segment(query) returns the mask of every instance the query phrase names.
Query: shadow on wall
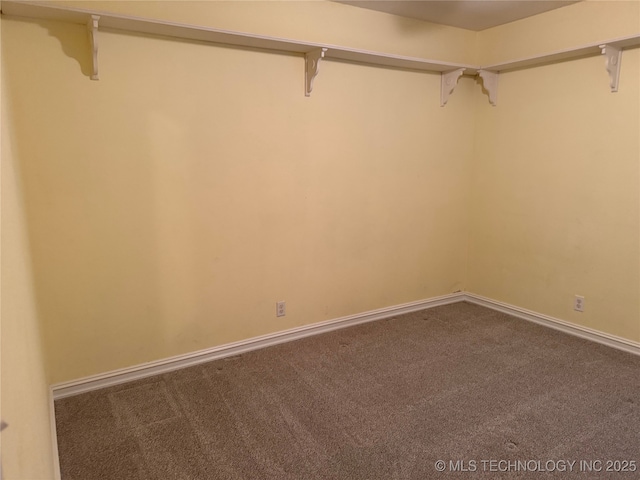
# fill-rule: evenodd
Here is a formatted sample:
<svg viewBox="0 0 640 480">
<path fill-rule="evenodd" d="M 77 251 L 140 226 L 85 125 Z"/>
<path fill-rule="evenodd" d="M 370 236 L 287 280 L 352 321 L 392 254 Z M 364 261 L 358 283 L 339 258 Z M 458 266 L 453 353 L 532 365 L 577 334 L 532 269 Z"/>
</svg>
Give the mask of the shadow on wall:
<svg viewBox="0 0 640 480">
<path fill-rule="evenodd" d="M 75 28 L 71 28 L 68 24 L 61 22 L 28 20 L 31 23 L 35 23 L 47 30 L 49 35 L 57 39 L 60 43 L 62 50 L 66 56 L 75 60 L 78 64 L 83 75 L 90 79 L 92 71 L 92 57 L 88 31 L 87 27 L 80 25 L 74 25 Z"/>
</svg>

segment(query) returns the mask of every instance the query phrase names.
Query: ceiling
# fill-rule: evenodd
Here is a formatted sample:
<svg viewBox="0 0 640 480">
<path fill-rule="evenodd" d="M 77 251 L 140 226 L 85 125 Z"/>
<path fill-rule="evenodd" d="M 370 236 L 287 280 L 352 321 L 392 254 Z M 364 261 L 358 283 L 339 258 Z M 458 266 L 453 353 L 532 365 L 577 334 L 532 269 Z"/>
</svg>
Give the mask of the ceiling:
<svg viewBox="0 0 640 480">
<path fill-rule="evenodd" d="M 413 0 L 334 0 L 341 3 L 411 18 L 472 30 L 479 31 L 575 3 L 579 0 Z"/>
</svg>

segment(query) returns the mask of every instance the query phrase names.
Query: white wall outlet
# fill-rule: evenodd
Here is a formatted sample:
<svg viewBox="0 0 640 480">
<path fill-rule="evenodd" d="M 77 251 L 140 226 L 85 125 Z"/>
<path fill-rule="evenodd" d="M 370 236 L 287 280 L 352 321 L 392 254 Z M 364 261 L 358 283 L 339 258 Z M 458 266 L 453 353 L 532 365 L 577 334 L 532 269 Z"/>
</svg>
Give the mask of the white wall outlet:
<svg viewBox="0 0 640 480">
<path fill-rule="evenodd" d="M 580 312 L 584 312 L 585 297 L 579 295 L 575 295 L 574 304 L 574 310 Z"/>
<path fill-rule="evenodd" d="M 286 315 L 286 305 L 285 301 L 278 301 L 280 302 L 276 302 L 276 316 L 278 317 L 282 317 Z"/>
</svg>

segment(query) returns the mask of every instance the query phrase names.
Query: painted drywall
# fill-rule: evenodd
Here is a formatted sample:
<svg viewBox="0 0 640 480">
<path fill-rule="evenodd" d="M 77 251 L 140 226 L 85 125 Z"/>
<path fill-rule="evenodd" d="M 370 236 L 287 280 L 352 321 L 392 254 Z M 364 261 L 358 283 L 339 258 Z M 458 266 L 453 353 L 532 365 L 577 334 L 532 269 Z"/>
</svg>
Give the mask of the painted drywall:
<svg viewBox="0 0 640 480">
<path fill-rule="evenodd" d="M 0 322 L 0 358 L 1 370 L 0 417 L 10 425 L 1 434 L 2 468 L 5 480 L 55 479 L 55 473 L 49 405 L 49 386 L 42 337 L 42 330 L 35 298 L 23 193 L 23 188 L 14 140 L 14 132 L 11 111 L 11 101 L 7 99 L 6 83 L 3 77 L 6 71 L 3 67 L 0 73 L 1 108 L 1 132 L 0 141 L 1 165 L 1 212 L 2 222 L 0 238 L 1 253 Z M 0 21 L 0 40 L 3 33 Z M 0 51 L 0 67 L 3 59 Z"/>
<path fill-rule="evenodd" d="M 603 57 L 593 57 L 501 74 L 499 80 L 498 107 L 489 107 L 481 93 L 476 99 L 477 120 L 471 213 L 472 218 L 468 288 L 471 292 L 637 342 L 640 338 L 640 93 L 639 49 L 623 51 L 619 93 L 610 93 Z M 639 2 L 587 2 L 478 34 L 480 45 L 505 45 L 497 59 L 526 57 L 531 51 L 536 32 L 544 31 L 543 41 L 550 50 L 564 49 L 573 38 L 589 43 L 640 32 Z M 574 295 L 585 296 L 585 311 L 580 313 L 573 310 Z"/>
<path fill-rule="evenodd" d="M 601 57 L 597 57 L 500 75 L 499 107 L 492 108 L 474 81 L 463 78 L 446 108 L 439 108 L 439 76 L 325 61 L 311 98 L 303 97 L 302 58 L 112 32 L 100 32 L 101 82 L 90 82 L 86 31 L 80 26 L 3 19 L 2 154 L 2 412 L 12 425 L 1 438 L 7 478 L 53 478 L 46 385 L 301 325 L 463 289 L 633 340 L 640 340 L 639 274 L 639 139 L 638 50 L 624 53 L 620 93 L 609 94 Z M 476 34 L 321 2 L 191 3 L 180 10 L 173 3 L 115 2 L 91 7 L 284 37 L 463 62 L 490 63 L 637 32 L 633 4 L 612 8 L 591 1 L 478 34 L 478 54 L 475 47 Z M 570 308 L 575 293 L 586 296 L 586 312 L 578 314 Z M 275 300 L 287 300 L 288 316 L 275 319 Z M 44 327 L 48 356 L 39 341 Z"/>
<path fill-rule="evenodd" d="M 86 30 L 82 26 L 6 19 L 3 32 L 8 82 L 14 103 L 16 146 L 22 176 L 38 305 L 44 322 L 53 384 L 306 324 L 446 294 L 465 288 L 469 177 L 473 144 L 459 139 L 472 137 L 475 119 L 467 113 L 477 85 L 463 78 L 446 108 L 439 107 L 440 75 L 324 61 L 311 98 L 303 96 L 304 58 L 113 32 L 100 32 L 100 82 L 89 81 Z M 367 23 L 368 13 L 364 9 L 361 22 L 337 26 L 377 42 L 378 32 Z M 275 318 L 275 301 L 287 301 L 287 317 Z"/>
</svg>

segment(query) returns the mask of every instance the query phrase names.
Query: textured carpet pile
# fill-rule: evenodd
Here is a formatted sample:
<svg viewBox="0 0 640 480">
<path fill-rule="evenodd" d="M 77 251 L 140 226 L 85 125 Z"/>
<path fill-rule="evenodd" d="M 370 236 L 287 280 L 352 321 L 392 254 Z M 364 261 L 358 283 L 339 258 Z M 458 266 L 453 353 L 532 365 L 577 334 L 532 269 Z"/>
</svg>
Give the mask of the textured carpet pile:
<svg viewBox="0 0 640 480">
<path fill-rule="evenodd" d="M 55 401 L 62 480 L 287 479 L 341 479 L 518 478 L 640 478 L 640 358 L 471 304 L 458 303 L 344 329 L 166 374 Z"/>
</svg>

